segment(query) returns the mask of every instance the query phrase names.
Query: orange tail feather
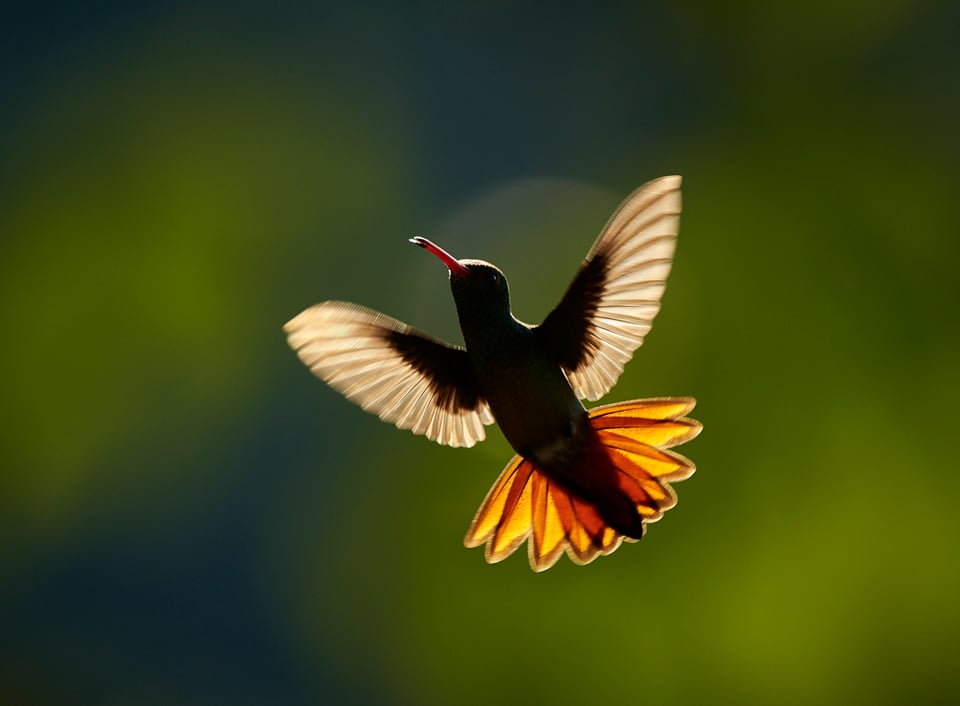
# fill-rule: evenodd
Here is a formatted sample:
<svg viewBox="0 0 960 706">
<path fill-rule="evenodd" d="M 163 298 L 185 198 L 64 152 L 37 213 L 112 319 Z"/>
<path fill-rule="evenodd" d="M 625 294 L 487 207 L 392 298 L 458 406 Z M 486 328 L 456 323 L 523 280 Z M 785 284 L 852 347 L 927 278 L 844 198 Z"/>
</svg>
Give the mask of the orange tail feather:
<svg viewBox="0 0 960 706">
<path fill-rule="evenodd" d="M 676 505 L 676 496 L 669 483 L 691 477 L 696 467 L 688 458 L 667 450 L 693 438 L 703 429 L 700 423 L 684 416 L 696 406 L 693 398 L 680 397 L 639 400 L 597 407 L 588 411 L 592 442 L 577 483 L 559 481 L 522 456 L 513 456 L 478 510 L 464 541 L 468 548 L 486 543 L 485 557 L 490 564 L 503 560 L 527 539 L 530 567 L 541 572 L 554 564 L 565 550 L 574 563 L 584 564 L 616 550 L 624 539 L 633 542 L 642 536 L 646 523 L 659 520 L 665 511 Z"/>
</svg>

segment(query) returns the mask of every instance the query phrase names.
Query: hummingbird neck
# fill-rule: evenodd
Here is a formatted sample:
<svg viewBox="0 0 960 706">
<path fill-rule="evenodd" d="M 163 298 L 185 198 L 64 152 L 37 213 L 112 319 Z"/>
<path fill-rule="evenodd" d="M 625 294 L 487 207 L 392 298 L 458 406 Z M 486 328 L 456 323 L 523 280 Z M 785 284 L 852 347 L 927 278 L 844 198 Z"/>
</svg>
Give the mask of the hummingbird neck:
<svg viewBox="0 0 960 706">
<path fill-rule="evenodd" d="M 508 354 L 513 342 L 519 335 L 528 330 L 526 326 L 513 317 L 509 310 L 499 315 L 491 316 L 489 312 L 476 312 L 458 305 L 458 316 L 461 329 L 467 349 L 471 351 L 492 351 L 503 349 L 504 355 Z"/>
<path fill-rule="evenodd" d="M 455 301 L 461 328 L 468 350 L 485 351 L 484 357 L 497 357 L 498 350 L 510 348 L 510 341 L 516 340 L 518 330 L 526 328 L 513 317 L 510 308 L 509 286 L 504 275 L 494 265 L 478 260 L 462 260 L 467 274 L 461 275 L 451 272 L 450 287 Z"/>
</svg>

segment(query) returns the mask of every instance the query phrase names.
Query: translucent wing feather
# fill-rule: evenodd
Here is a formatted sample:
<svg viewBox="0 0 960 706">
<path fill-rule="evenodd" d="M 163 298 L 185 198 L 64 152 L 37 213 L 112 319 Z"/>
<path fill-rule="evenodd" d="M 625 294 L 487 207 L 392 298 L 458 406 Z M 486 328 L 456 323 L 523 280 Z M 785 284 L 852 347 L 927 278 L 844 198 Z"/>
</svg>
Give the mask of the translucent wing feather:
<svg viewBox="0 0 960 706">
<path fill-rule="evenodd" d="M 649 182 L 630 195 L 608 221 L 560 303 L 536 330 L 544 345 L 555 354 L 577 396 L 596 401 L 611 388 L 650 329 L 660 306 L 675 249 L 681 207 L 680 176 L 668 176 Z"/>
<path fill-rule="evenodd" d="M 357 305 L 343 302 L 324 302 L 304 311 L 284 326 L 290 345 L 314 374 L 364 409 L 397 426 L 446 445 L 468 447 L 485 438 L 484 425 L 494 421 L 488 406 L 481 394 L 465 351 L 442 342 L 392 318 Z"/>
</svg>

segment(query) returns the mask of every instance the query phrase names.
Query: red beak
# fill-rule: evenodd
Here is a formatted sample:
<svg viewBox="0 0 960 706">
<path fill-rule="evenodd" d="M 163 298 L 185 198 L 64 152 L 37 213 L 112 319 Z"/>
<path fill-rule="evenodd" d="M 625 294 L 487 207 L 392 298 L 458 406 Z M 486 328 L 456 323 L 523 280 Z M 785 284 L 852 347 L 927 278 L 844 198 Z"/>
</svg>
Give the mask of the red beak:
<svg viewBox="0 0 960 706">
<path fill-rule="evenodd" d="M 408 241 L 419 246 L 430 252 L 439 258 L 448 268 L 451 274 L 463 275 L 468 273 L 469 270 L 450 254 L 432 242 L 422 237 L 417 236 Z"/>
</svg>

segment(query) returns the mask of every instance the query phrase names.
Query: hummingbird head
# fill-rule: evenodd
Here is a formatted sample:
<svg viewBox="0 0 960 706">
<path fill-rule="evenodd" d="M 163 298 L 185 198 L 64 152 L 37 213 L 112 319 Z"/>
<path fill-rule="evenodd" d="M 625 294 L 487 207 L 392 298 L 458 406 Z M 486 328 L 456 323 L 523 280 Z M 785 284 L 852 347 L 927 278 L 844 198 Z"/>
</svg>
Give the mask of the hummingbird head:
<svg viewBox="0 0 960 706">
<path fill-rule="evenodd" d="M 451 288 L 462 324 L 465 317 L 478 322 L 493 318 L 510 319 L 509 287 L 505 275 L 495 266 L 485 261 L 469 259 L 458 260 L 441 248 L 425 238 L 416 237 L 409 240 L 437 256 L 449 268 Z"/>
</svg>

